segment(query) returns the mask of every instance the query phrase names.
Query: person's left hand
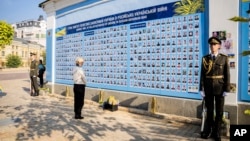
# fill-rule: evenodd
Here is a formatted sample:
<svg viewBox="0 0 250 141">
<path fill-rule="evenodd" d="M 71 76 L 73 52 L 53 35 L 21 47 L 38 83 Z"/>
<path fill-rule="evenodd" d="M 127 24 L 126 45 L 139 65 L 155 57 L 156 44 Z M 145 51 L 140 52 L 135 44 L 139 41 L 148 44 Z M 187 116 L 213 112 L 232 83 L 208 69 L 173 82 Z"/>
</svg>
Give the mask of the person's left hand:
<svg viewBox="0 0 250 141">
<path fill-rule="evenodd" d="M 228 93 L 227 92 L 223 92 L 223 95 L 224 97 L 228 95 Z"/>
</svg>

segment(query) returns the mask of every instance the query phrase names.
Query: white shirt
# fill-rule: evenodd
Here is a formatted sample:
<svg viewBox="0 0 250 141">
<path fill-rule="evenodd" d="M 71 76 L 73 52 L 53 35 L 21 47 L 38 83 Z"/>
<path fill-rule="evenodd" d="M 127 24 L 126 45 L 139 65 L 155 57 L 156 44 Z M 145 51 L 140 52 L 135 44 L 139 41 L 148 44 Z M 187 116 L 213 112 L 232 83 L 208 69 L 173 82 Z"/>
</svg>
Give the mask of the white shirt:
<svg viewBox="0 0 250 141">
<path fill-rule="evenodd" d="M 211 57 L 215 56 L 216 58 L 219 53 L 217 52 L 214 54 L 211 53 Z"/>
<path fill-rule="evenodd" d="M 86 79 L 85 74 L 82 68 L 77 66 L 73 69 L 73 78 L 74 84 L 86 84 Z"/>
</svg>

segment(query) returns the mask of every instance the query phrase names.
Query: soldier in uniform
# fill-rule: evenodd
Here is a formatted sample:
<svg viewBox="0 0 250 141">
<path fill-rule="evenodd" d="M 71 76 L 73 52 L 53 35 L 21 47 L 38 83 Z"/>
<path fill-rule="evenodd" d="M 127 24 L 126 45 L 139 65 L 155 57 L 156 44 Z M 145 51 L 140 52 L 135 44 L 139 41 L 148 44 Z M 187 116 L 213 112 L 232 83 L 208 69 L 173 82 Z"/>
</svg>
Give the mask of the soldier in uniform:
<svg viewBox="0 0 250 141">
<path fill-rule="evenodd" d="M 34 53 L 30 53 L 31 58 L 30 71 L 31 88 L 31 96 L 38 96 L 39 94 L 37 79 L 38 73 L 38 63 L 36 59 L 36 54 Z"/>
<path fill-rule="evenodd" d="M 204 131 L 201 134 L 201 138 L 205 138 L 206 140 L 211 134 L 211 137 L 215 139 L 217 141 L 221 141 L 220 130 L 222 122 L 224 107 L 224 96 L 226 96 L 226 93 L 230 91 L 230 76 L 228 58 L 225 54 L 218 53 L 218 51 L 221 45 L 221 41 L 216 37 L 212 37 L 210 38 L 209 38 L 208 42 L 210 46 L 211 53 L 207 55 L 206 55 L 202 58 L 201 75 L 201 82 L 200 91 L 202 96 L 204 97 L 205 103 L 207 110 L 207 117 Z M 216 114 L 214 119 L 214 109 Z"/>
</svg>

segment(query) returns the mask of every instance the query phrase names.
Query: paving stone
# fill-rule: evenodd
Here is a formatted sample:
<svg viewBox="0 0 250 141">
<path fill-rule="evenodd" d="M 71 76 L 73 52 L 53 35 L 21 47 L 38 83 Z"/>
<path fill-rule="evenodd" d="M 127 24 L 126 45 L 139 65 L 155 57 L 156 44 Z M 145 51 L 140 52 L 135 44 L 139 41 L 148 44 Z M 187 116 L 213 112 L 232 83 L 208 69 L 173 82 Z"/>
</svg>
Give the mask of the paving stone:
<svg viewBox="0 0 250 141">
<path fill-rule="evenodd" d="M 19 80 L 9 80 L 1 81 L 0 85 L 4 87 L 8 94 L 4 96 L 0 97 L 0 141 L 6 140 L 11 141 L 59 141 L 110 141 L 176 141 L 206 141 L 201 139 L 199 134 L 200 128 L 196 121 L 185 117 L 179 117 L 172 115 L 153 115 L 148 113 L 148 111 L 144 111 L 122 107 L 117 111 L 113 112 L 102 109 L 99 104 L 91 101 L 86 101 L 82 112 L 84 117 L 83 121 L 74 119 L 73 102 L 73 97 L 66 97 L 55 94 L 44 95 L 32 98 L 26 90 L 29 88 L 29 81 L 26 79 L 21 79 Z M 223 136 L 223 141 L 228 141 L 229 139 Z M 210 141 L 211 139 L 205 140 Z"/>
</svg>

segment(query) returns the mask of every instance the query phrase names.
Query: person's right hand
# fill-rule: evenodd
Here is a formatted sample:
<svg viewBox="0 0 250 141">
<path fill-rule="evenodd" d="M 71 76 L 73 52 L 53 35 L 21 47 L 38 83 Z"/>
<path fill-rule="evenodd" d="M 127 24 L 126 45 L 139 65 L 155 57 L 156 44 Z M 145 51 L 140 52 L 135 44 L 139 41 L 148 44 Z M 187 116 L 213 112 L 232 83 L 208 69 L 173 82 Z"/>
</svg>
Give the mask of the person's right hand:
<svg viewBox="0 0 250 141">
<path fill-rule="evenodd" d="M 228 95 L 228 93 L 227 92 L 223 92 L 223 95 L 224 97 Z"/>
</svg>

